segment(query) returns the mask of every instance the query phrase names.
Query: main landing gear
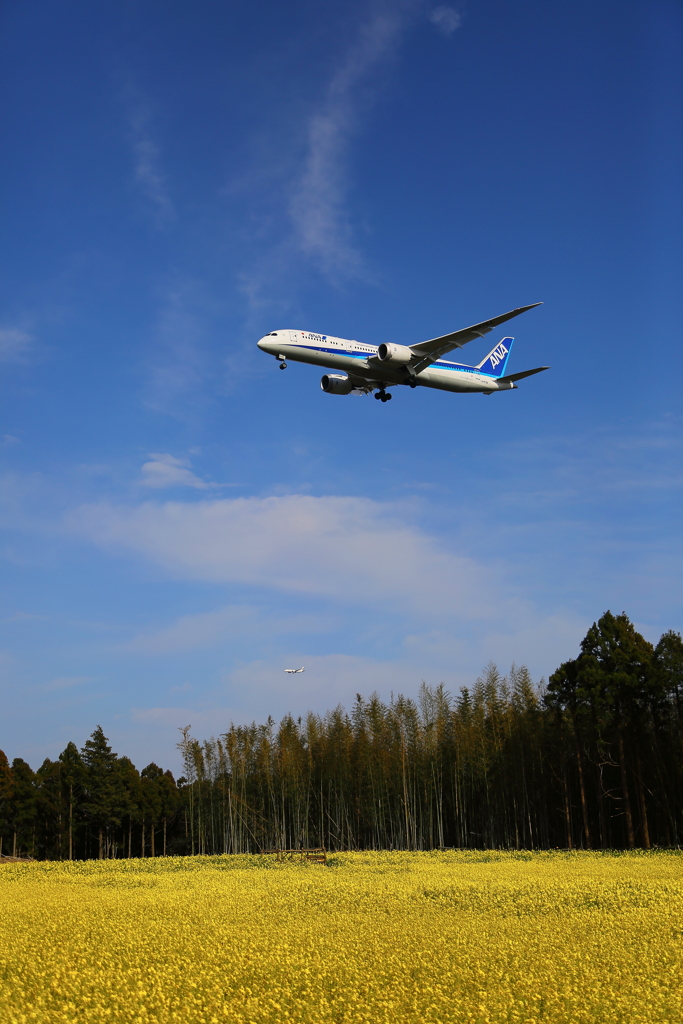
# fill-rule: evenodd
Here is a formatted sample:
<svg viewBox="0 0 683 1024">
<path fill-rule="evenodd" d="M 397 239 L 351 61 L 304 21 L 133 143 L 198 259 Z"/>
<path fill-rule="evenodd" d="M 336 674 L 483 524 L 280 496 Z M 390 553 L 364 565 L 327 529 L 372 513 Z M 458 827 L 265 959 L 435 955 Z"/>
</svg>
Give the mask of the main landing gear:
<svg viewBox="0 0 683 1024">
<path fill-rule="evenodd" d="M 392 396 L 383 389 L 375 393 L 375 399 L 384 402 L 391 400 Z"/>
</svg>

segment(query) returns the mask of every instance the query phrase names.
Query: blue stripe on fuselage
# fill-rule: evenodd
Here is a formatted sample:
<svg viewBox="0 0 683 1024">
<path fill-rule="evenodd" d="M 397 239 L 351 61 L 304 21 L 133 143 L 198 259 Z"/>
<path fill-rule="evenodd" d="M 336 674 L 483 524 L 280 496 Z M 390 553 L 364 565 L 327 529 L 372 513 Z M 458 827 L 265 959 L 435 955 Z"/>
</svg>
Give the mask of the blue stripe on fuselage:
<svg viewBox="0 0 683 1024">
<path fill-rule="evenodd" d="M 296 347 L 313 351 L 318 351 L 324 354 L 336 354 L 351 358 L 358 360 L 365 360 L 370 355 L 376 353 L 370 353 L 354 352 L 349 350 L 298 344 Z M 461 364 L 457 364 L 439 360 L 429 365 L 428 369 L 432 368 L 462 372 L 467 372 L 474 373 L 480 376 L 486 376 L 496 379 L 496 375 L 487 373 L 469 365 Z"/>
</svg>

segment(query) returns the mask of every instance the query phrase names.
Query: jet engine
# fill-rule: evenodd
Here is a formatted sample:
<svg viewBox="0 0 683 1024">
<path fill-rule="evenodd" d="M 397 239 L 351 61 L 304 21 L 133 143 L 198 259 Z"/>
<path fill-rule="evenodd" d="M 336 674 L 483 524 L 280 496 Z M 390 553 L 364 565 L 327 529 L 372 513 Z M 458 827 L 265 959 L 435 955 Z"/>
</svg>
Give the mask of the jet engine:
<svg viewBox="0 0 683 1024">
<path fill-rule="evenodd" d="M 321 379 L 320 386 L 323 391 L 330 394 L 347 395 L 353 390 L 353 385 L 349 377 L 336 374 L 324 374 Z"/>
<path fill-rule="evenodd" d="M 409 347 L 393 344 L 383 343 L 379 345 L 377 352 L 378 357 L 381 362 L 397 365 L 408 365 L 415 355 Z"/>
</svg>

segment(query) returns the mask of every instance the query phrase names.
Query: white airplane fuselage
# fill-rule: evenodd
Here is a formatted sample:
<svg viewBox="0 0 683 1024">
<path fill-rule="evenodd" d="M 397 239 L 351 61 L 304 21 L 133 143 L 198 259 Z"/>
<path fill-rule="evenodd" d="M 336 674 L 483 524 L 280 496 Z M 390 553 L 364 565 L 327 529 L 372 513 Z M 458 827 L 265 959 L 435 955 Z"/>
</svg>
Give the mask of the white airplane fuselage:
<svg viewBox="0 0 683 1024">
<path fill-rule="evenodd" d="M 367 383 L 366 390 L 379 389 L 399 385 L 422 386 L 453 392 L 489 393 L 514 389 L 517 385 L 513 382 L 498 379 L 494 374 L 482 372 L 479 368 L 442 359 L 436 360 L 416 374 L 412 374 L 405 362 L 379 359 L 379 350 L 387 346 L 377 346 L 315 333 L 286 329 L 271 333 L 261 338 L 257 344 L 260 349 L 284 362 L 293 361 L 311 364 L 348 374 L 352 378 L 363 378 Z"/>
</svg>

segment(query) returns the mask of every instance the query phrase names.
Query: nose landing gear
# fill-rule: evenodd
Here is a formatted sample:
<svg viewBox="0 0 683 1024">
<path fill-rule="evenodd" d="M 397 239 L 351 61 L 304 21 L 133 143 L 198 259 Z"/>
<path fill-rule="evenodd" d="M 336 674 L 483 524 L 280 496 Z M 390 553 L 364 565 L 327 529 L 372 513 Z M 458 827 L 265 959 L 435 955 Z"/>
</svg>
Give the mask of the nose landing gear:
<svg viewBox="0 0 683 1024">
<path fill-rule="evenodd" d="M 287 364 L 284 360 L 279 364 L 279 368 L 282 370 L 286 369 L 287 368 Z"/>
</svg>

